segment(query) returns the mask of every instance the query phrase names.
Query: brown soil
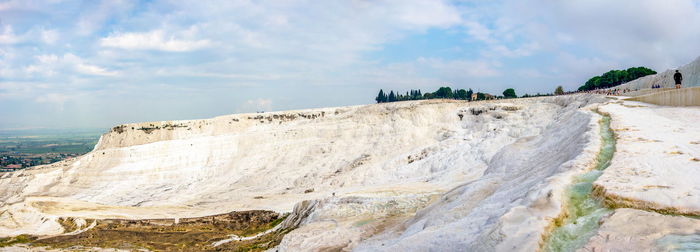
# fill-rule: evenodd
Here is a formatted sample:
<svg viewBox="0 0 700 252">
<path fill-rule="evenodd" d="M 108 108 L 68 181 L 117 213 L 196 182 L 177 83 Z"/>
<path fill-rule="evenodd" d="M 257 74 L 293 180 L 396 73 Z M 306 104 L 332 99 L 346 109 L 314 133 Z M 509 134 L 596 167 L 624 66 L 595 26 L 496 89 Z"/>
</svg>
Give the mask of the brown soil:
<svg viewBox="0 0 700 252">
<path fill-rule="evenodd" d="M 281 216 L 277 213 L 270 211 L 254 210 L 256 211 L 242 211 L 225 214 L 194 218 L 127 220 L 117 219 L 95 220 L 87 220 L 88 225 L 97 220 L 97 226 L 80 234 L 40 238 L 29 243 L 33 246 L 46 246 L 54 248 L 87 248 L 96 247 L 134 250 L 145 249 L 155 251 L 261 251 L 276 246 L 281 240 L 283 236 L 291 230 L 281 230 L 247 241 L 235 241 L 223 244 L 217 247 L 211 247 L 212 243 L 228 238 L 232 234 L 240 236 L 250 236 L 269 229 L 280 223 L 287 216 Z M 67 219 L 62 219 L 62 225 L 70 227 Z"/>
</svg>

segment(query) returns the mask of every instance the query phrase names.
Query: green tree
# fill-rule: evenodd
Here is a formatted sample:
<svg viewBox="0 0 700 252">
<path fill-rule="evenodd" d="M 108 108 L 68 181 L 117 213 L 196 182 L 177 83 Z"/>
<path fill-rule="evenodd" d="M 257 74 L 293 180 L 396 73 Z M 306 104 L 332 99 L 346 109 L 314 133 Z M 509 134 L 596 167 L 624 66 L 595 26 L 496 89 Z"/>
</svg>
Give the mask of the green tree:
<svg viewBox="0 0 700 252">
<path fill-rule="evenodd" d="M 600 76 L 596 76 L 591 78 L 584 84 L 584 85 L 579 88 L 579 90 L 593 90 L 599 88 L 600 88 L 600 81 L 601 77 Z"/>
<path fill-rule="evenodd" d="M 393 89 L 388 96 L 388 102 L 393 102 L 397 100 L 396 98 L 397 98 L 393 91 Z"/>
<path fill-rule="evenodd" d="M 554 92 L 555 95 L 563 95 L 564 93 L 563 87 L 560 85 L 561 86 L 557 86 Z"/>
<path fill-rule="evenodd" d="M 452 98 L 453 96 L 453 94 L 451 88 L 447 87 L 441 87 L 435 92 L 434 93 L 434 97 L 437 98 Z"/>
<path fill-rule="evenodd" d="M 457 97 L 455 98 L 462 100 L 468 100 L 469 98 L 468 93 L 467 91 L 463 89 L 459 89 L 458 91 L 457 89 Z"/>
<path fill-rule="evenodd" d="M 478 92 L 477 93 L 477 100 L 485 100 L 486 97 L 484 93 Z"/>
<path fill-rule="evenodd" d="M 375 99 L 377 102 L 378 103 L 382 103 L 387 101 L 387 98 L 382 89 L 380 89 L 379 93 Z"/>
<path fill-rule="evenodd" d="M 578 88 L 579 92 L 580 91 L 592 90 L 602 88 L 607 88 L 615 86 L 652 74 L 657 74 L 654 70 L 644 67 L 633 67 L 625 70 L 612 70 L 605 73 L 600 76 L 596 76 L 591 78 L 583 85 Z"/>
<path fill-rule="evenodd" d="M 630 81 L 638 78 L 643 77 L 647 75 L 656 74 L 656 72 L 655 71 L 645 67 L 631 67 L 633 68 L 628 68 L 626 71 L 628 72 Z"/>
<path fill-rule="evenodd" d="M 470 88 L 467 92 L 467 98 L 470 102 L 471 101 L 472 93 L 473 95 L 473 90 Z"/>
<path fill-rule="evenodd" d="M 517 96 L 514 89 L 513 88 L 509 88 L 505 90 L 504 89 L 503 94 L 504 98 L 517 98 Z"/>
</svg>

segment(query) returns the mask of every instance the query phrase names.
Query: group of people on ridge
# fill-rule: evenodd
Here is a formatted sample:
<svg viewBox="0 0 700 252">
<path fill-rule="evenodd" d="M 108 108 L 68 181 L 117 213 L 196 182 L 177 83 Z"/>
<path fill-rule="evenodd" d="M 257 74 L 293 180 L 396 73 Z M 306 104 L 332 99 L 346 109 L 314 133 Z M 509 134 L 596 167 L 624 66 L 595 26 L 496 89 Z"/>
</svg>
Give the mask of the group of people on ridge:
<svg viewBox="0 0 700 252">
<path fill-rule="evenodd" d="M 675 82 L 675 88 L 677 89 L 681 88 L 682 78 L 683 80 L 682 74 L 678 71 L 680 70 L 676 70 L 674 76 L 673 74 L 673 78 Z M 651 86 L 652 89 L 656 89 L 661 88 L 661 85 L 659 84 L 655 84 Z"/>
<path fill-rule="evenodd" d="M 625 93 L 633 91 L 637 91 L 638 90 L 622 89 L 614 88 L 616 89 L 599 89 L 587 91 L 584 92 L 591 93 L 603 94 L 612 95 L 621 95 Z M 679 70 L 675 70 L 673 77 L 676 89 L 680 89 L 683 79 L 683 77 Z M 653 84 L 650 88 L 655 89 L 661 88 L 663 87 L 659 84 Z"/>
</svg>

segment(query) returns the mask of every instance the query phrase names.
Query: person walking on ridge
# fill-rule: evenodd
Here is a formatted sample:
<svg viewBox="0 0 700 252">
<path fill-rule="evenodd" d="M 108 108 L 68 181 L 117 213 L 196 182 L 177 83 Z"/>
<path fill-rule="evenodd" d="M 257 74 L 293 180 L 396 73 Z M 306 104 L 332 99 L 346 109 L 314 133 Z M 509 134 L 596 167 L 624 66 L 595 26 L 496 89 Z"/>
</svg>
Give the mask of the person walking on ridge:
<svg viewBox="0 0 700 252">
<path fill-rule="evenodd" d="M 681 88 L 682 76 L 682 74 L 678 71 L 680 70 L 676 70 L 676 71 L 673 77 L 675 81 L 675 85 L 676 89 L 677 89 Z"/>
</svg>

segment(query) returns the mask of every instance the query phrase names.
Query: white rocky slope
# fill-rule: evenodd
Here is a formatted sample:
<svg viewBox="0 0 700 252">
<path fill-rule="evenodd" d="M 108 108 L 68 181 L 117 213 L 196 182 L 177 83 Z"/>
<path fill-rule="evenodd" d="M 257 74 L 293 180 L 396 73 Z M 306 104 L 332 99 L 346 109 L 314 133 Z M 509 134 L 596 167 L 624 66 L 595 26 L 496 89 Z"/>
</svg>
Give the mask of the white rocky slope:
<svg viewBox="0 0 700 252">
<path fill-rule="evenodd" d="M 393 230 L 369 240 L 357 248 L 362 251 L 391 250 L 399 251 L 418 250 L 456 251 L 460 250 L 473 251 L 534 251 L 539 247 L 540 237 L 546 234 L 547 228 L 560 213 L 562 189 L 569 184 L 571 175 L 586 170 L 598 151 L 599 140 L 596 134 L 588 133 L 592 129 L 597 129 L 597 120 L 591 120 L 591 115 L 576 110 L 578 104 L 574 104 L 573 109 L 562 109 L 550 124 L 538 134 L 520 139 L 514 143 L 503 148 L 491 158 L 481 177 L 457 187 L 442 196 L 437 202 L 410 219 L 397 230 Z"/>
<path fill-rule="evenodd" d="M 622 208 L 614 211 L 610 216 L 606 216 L 602 221 L 603 223 L 598 231 L 579 252 L 612 251 L 671 251 L 675 252 L 682 251 L 696 251 L 700 250 L 700 219 L 687 217 L 668 215 L 663 215 L 658 213 L 627 208 Z"/>
<path fill-rule="evenodd" d="M 634 90 L 649 89 L 654 85 L 659 85 L 663 88 L 674 88 L 675 84 L 673 77 L 677 69 L 683 76 L 683 82 L 682 80 L 683 87 L 687 87 L 700 86 L 700 56 L 693 61 L 676 69 L 670 69 L 660 73 L 643 77 L 618 86 L 612 88 L 615 89 L 625 89 Z"/>
<path fill-rule="evenodd" d="M 474 249 L 533 250 L 553 219 L 561 214 L 561 193 L 572 175 L 588 168 L 598 150 L 597 117 L 586 105 L 600 100 L 599 96 L 575 95 L 559 97 L 472 103 L 434 100 L 312 110 L 233 115 L 201 120 L 131 124 L 116 127 L 102 137 L 95 150 L 76 159 L 2 175 L 0 187 L 0 237 L 26 233 L 40 235 L 56 234 L 64 231 L 54 219 L 64 216 L 84 218 L 170 218 L 200 216 L 239 210 L 262 209 L 290 212 L 295 204 L 305 200 L 316 200 L 310 205 L 311 213 L 302 226 L 286 236 L 278 248 L 291 251 L 330 248 L 355 248 L 359 250 L 423 250 L 429 248 L 452 250 Z"/>
<path fill-rule="evenodd" d="M 677 214 L 700 215 L 700 184 L 696 178 L 700 178 L 700 124 L 699 126 L 700 110 L 696 107 L 667 107 L 630 101 L 621 101 L 600 107 L 600 111 L 611 114 L 613 120 L 611 126 L 617 137 L 617 151 L 610 165 L 593 185 L 597 193 L 604 196 L 609 205 L 620 207 L 629 207 Z"/>
<path fill-rule="evenodd" d="M 580 251 L 700 251 L 700 182 L 700 127 L 698 119 L 700 115 L 700 107 L 669 107 L 622 100 L 599 107 L 600 111 L 610 114 L 612 118 L 611 128 L 615 131 L 617 140 L 616 151 L 610 165 L 594 183 L 594 193 L 601 197 L 607 205 L 615 209 L 611 215 L 603 218 L 601 227 Z"/>
</svg>

